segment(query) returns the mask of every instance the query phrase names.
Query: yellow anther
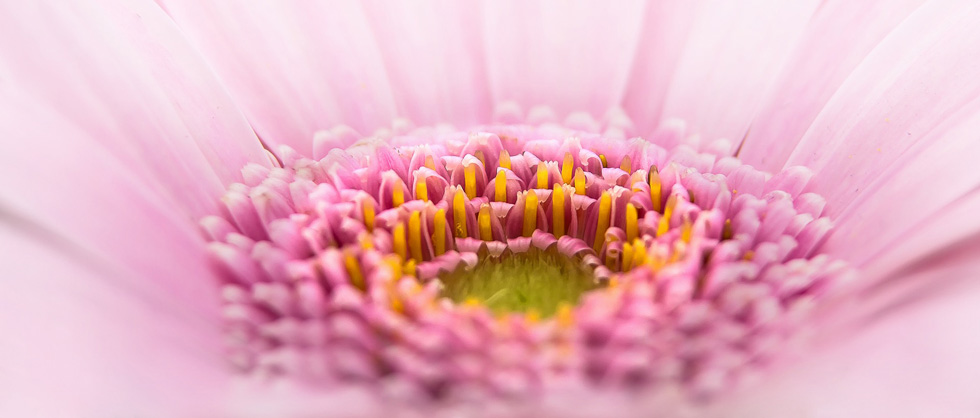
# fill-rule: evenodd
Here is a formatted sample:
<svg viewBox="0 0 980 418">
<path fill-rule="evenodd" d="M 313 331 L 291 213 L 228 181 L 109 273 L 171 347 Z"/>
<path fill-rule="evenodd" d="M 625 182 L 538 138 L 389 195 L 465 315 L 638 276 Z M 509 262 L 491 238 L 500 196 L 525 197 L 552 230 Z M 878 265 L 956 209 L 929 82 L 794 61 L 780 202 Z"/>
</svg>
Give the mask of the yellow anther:
<svg viewBox="0 0 980 418">
<path fill-rule="evenodd" d="M 482 150 L 479 150 L 475 151 L 474 155 L 477 159 L 481 161 L 482 164 L 485 168 L 486 164 L 485 156 Z"/>
<path fill-rule="evenodd" d="M 530 237 L 537 227 L 538 198 L 534 191 L 528 191 L 525 195 L 525 202 L 523 224 L 523 237 Z"/>
<path fill-rule="evenodd" d="M 654 252 L 652 255 L 648 253 L 649 256 L 647 258 L 646 263 L 652 270 L 657 271 L 663 268 L 666 264 L 666 260 L 664 260 L 663 256 L 658 253 Z"/>
<path fill-rule="evenodd" d="M 638 239 L 633 242 L 633 256 L 629 268 L 631 269 L 641 265 L 646 262 L 647 254 L 647 250 L 645 244 L 641 239 Z"/>
<path fill-rule="evenodd" d="M 631 160 L 630 156 L 626 155 L 628 156 L 624 156 L 622 160 L 620 165 L 620 169 L 628 173 L 632 173 L 632 167 Z"/>
<path fill-rule="evenodd" d="M 650 168 L 648 175 L 648 180 L 650 191 L 651 199 L 653 206 L 653 210 L 657 212 L 662 212 L 661 203 L 662 194 L 661 196 L 662 187 L 658 169 L 655 165 Z"/>
<path fill-rule="evenodd" d="M 393 207 L 398 207 L 402 205 L 405 201 L 404 194 L 404 185 L 400 179 L 393 189 L 392 200 Z"/>
<path fill-rule="evenodd" d="M 575 189 L 577 195 L 585 195 L 586 191 L 586 180 L 584 172 L 581 167 L 575 170 L 574 181 Z"/>
<path fill-rule="evenodd" d="M 558 307 L 555 317 L 558 325 L 562 328 L 569 328 L 574 325 L 574 319 L 572 306 L 566 302 L 561 302 Z"/>
<path fill-rule="evenodd" d="M 608 162 L 606 156 L 603 154 L 599 154 L 599 158 L 601 162 L 602 167 L 604 168 L 608 167 Z"/>
<path fill-rule="evenodd" d="M 434 171 L 436 168 L 434 160 L 432 156 L 428 154 L 425 158 L 424 162 L 424 166 Z"/>
<path fill-rule="evenodd" d="M 373 232 L 375 225 L 375 217 L 376 213 L 374 205 L 370 200 L 364 199 L 362 202 L 363 222 L 368 230 L 369 231 Z"/>
<path fill-rule="evenodd" d="M 549 173 L 544 161 L 538 163 L 536 176 L 537 180 L 537 188 L 542 189 L 549 188 Z"/>
<path fill-rule="evenodd" d="M 439 256 L 445 253 L 446 249 L 446 213 L 445 209 L 440 209 L 434 214 L 433 227 L 433 235 L 432 237 L 435 254 L 435 256 Z"/>
<path fill-rule="evenodd" d="M 565 193 L 563 187 L 557 184 L 553 186 L 552 201 L 552 215 L 553 225 L 552 229 L 555 237 L 562 237 L 565 233 Z"/>
<path fill-rule="evenodd" d="M 625 272 L 630 270 L 632 265 L 633 259 L 634 249 L 632 245 L 628 242 L 623 244 L 622 258 L 621 267 L 621 271 Z"/>
<path fill-rule="evenodd" d="M 670 228 L 670 219 L 677 202 L 677 194 L 672 194 L 668 199 L 663 215 L 660 220 L 657 231 L 657 237 L 661 236 L 667 232 Z"/>
<path fill-rule="evenodd" d="M 572 154 L 567 151 L 564 157 L 562 166 L 561 170 L 562 180 L 564 184 L 570 184 L 573 178 L 574 170 L 574 162 Z"/>
<path fill-rule="evenodd" d="M 416 277 L 416 268 L 417 264 L 414 259 L 410 259 L 404 263 L 403 269 L 404 275 Z"/>
<path fill-rule="evenodd" d="M 615 271 L 616 269 L 616 265 L 618 260 L 617 257 L 611 256 L 611 252 L 607 251 L 604 262 L 604 265 L 611 271 Z"/>
<path fill-rule="evenodd" d="M 605 241 L 605 235 L 606 231 L 609 227 L 610 221 L 611 201 L 611 197 L 608 191 L 602 192 L 602 194 L 598 203 L 597 220 L 595 238 L 593 248 L 597 253 L 599 253 Z"/>
<path fill-rule="evenodd" d="M 470 164 L 464 167 L 464 186 L 466 195 L 470 199 L 474 199 L 477 193 L 476 188 L 475 174 L 476 166 L 475 164 Z"/>
<path fill-rule="evenodd" d="M 512 169 L 510 154 L 506 150 L 502 150 L 499 155 L 499 160 L 498 165 L 503 168 Z"/>
<path fill-rule="evenodd" d="M 753 252 L 755 251 L 750 250 L 746 251 L 743 257 L 743 259 L 747 261 L 751 261 L 754 257 L 755 253 Z"/>
<path fill-rule="evenodd" d="M 540 322 L 541 318 L 541 316 L 540 312 L 535 309 L 531 308 L 533 309 L 529 309 L 525 315 L 525 318 L 527 322 L 532 324 Z"/>
<path fill-rule="evenodd" d="M 682 221 L 681 232 L 681 240 L 686 243 L 690 243 L 692 235 L 692 224 L 690 219 L 688 216 L 684 216 Z"/>
<path fill-rule="evenodd" d="M 625 220 L 626 238 L 627 242 L 633 241 L 638 235 L 638 213 L 636 207 L 632 203 L 628 203 L 626 207 Z"/>
<path fill-rule="evenodd" d="M 421 215 L 419 211 L 413 211 L 410 216 L 408 226 L 408 243 L 412 259 L 414 259 L 417 263 L 423 261 L 422 247 L 421 242 Z"/>
<path fill-rule="evenodd" d="M 620 285 L 619 280 L 617 277 L 611 277 L 608 279 L 607 286 L 610 288 L 616 288 Z"/>
<path fill-rule="evenodd" d="M 374 244 L 372 239 L 372 235 L 367 233 L 362 232 L 359 237 L 359 239 L 362 249 L 369 250 L 374 248 Z"/>
<path fill-rule="evenodd" d="M 476 298 L 471 296 L 472 297 L 467 297 L 464 302 L 463 301 L 464 306 L 471 307 L 478 307 L 482 304 L 480 300 Z"/>
<path fill-rule="evenodd" d="M 393 246 L 395 253 L 404 261 L 407 257 L 407 250 L 405 232 L 405 224 L 400 222 L 396 224 L 392 232 Z"/>
<path fill-rule="evenodd" d="M 495 185 L 495 191 L 494 200 L 498 202 L 507 202 L 507 183 L 506 172 L 503 170 L 498 170 L 494 183 Z"/>
<path fill-rule="evenodd" d="M 416 183 L 415 192 L 415 196 L 417 200 L 428 201 L 427 185 L 424 177 L 420 177 Z"/>
<path fill-rule="evenodd" d="M 730 219 L 726 219 L 726 220 L 723 227 L 722 235 L 722 239 L 724 240 L 728 240 L 732 238 L 733 236 L 733 232 L 732 223 Z"/>
<path fill-rule="evenodd" d="M 489 205 L 485 204 L 481 206 L 478 215 L 478 221 L 480 237 L 483 241 L 492 241 L 493 239 L 491 225 L 491 209 Z"/>
<path fill-rule="evenodd" d="M 344 264 L 350 278 L 351 284 L 364 291 L 365 287 L 364 277 L 361 271 L 360 264 L 357 258 L 351 252 L 345 252 L 344 259 Z"/>
<path fill-rule="evenodd" d="M 465 197 L 462 191 L 461 192 L 458 188 L 453 198 L 454 224 L 455 237 L 468 237 L 466 221 Z"/>
<path fill-rule="evenodd" d="M 384 257 L 383 261 L 385 265 L 389 268 L 392 274 L 392 278 L 396 280 L 403 276 L 402 263 L 401 258 L 394 254 L 389 254 Z"/>
</svg>

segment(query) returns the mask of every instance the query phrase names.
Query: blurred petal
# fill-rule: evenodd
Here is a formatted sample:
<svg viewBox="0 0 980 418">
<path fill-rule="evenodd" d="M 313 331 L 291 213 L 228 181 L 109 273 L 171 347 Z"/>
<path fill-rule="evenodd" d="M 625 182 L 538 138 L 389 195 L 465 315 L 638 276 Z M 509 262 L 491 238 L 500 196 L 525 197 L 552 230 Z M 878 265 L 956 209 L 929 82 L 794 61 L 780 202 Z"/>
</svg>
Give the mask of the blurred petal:
<svg viewBox="0 0 980 418">
<path fill-rule="evenodd" d="M 845 80 L 875 47 L 922 4 L 925 0 L 881 1 L 852 1 L 843 0 L 824 2 L 807 26 L 803 36 L 759 112 L 755 117 L 739 157 L 745 162 L 770 171 L 780 170 L 791 152 L 819 113 Z"/>
<path fill-rule="evenodd" d="M 528 108 L 538 105 L 549 105 L 561 117 L 573 111 L 587 111 L 595 115 L 601 115 L 609 108 L 620 103 L 624 94 L 631 64 L 642 27 L 645 3 L 637 1 L 605 3 L 578 1 L 569 2 L 531 1 L 489 1 L 484 4 L 485 19 L 483 29 L 490 86 L 496 102 L 514 101 Z"/>
<path fill-rule="evenodd" d="M 131 288 L 119 278 L 142 273 L 134 270 L 116 270 L 114 264 L 101 262 L 97 256 L 25 221 L 0 212 L 0 251 L 4 256 L 4 282 L 0 296 L 5 313 L 0 319 L 0 350 L 4 355 L 5 366 L 0 382 L 0 415 L 9 416 L 197 416 L 202 411 L 216 408 L 226 386 L 214 309 L 208 315 L 193 303 Z M 195 259 L 173 260 L 166 261 L 199 266 Z M 216 297 L 213 291 L 202 289 L 207 296 Z M 194 274 L 190 269 L 184 268 L 183 274 Z"/>
<path fill-rule="evenodd" d="M 706 1 L 695 4 L 687 38 L 663 39 L 646 36 L 639 46 L 635 73 L 631 79 L 627 110 L 659 110 L 659 120 L 678 118 L 684 120 L 693 133 L 707 139 L 726 138 L 738 141 L 743 137 L 779 70 L 788 58 L 817 6 L 817 1 L 786 2 L 774 0 L 760 0 L 749 2 Z M 661 64 L 672 66 L 670 74 L 659 70 L 646 75 L 642 72 Z M 682 30 L 674 29 L 674 23 L 666 22 L 665 33 L 682 36 Z M 666 15 L 650 17 L 654 20 L 647 25 L 657 26 L 661 20 L 673 19 L 672 15 Z M 683 44 L 678 57 L 676 47 L 663 42 Z M 666 91 L 656 85 L 670 80 Z M 652 128 L 649 121 L 641 121 L 641 128 Z M 690 18 L 683 13 L 680 22 Z"/>
<path fill-rule="evenodd" d="M 373 1 L 365 3 L 365 9 L 386 66 L 399 115 L 408 117 L 417 125 L 434 125 L 440 123 L 467 124 L 471 125 L 488 122 L 490 116 L 491 100 L 485 68 L 480 16 L 477 9 L 464 3 L 433 0 L 429 1 L 403 2 Z"/>
<path fill-rule="evenodd" d="M 980 184 L 980 177 L 972 173 L 975 162 L 967 156 L 976 154 L 979 145 L 971 136 L 976 130 L 980 108 L 980 80 L 975 76 L 980 64 L 975 58 L 980 51 L 980 33 L 974 23 L 980 16 L 980 6 L 950 7 L 945 4 L 922 7 L 882 42 L 851 75 L 817 118 L 789 159 L 786 165 L 805 165 L 818 172 L 810 186 L 828 199 L 828 212 L 839 226 L 828 244 L 828 249 L 862 265 L 899 236 Z"/>
<path fill-rule="evenodd" d="M 820 347 L 780 372 L 766 376 L 757 386 L 735 393 L 710 408 L 708 416 L 741 417 L 774 417 L 797 416 L 828 417 L 857 416 L 922 416 L 971 417 L 980 412 L 980 400 L 976 395 L 975 383 L 980 375 L 980 335 L 977 331 L 976 320 L 980 313 L 980 284 L 975 279 L 980 273 L 980 264 L 967 253 L 961 253 L 958 261 L 949 260 L 908 276 L 910 282 L 956 284 L 935 288 L 927 297 L 899 302 L 880 312 L 876 321 L 859 325 L 846 333 L 822 335 Z"/>
<path fill-rule="evenodd" d="M 389 124 L 397 112 L 383 58 L 360 3 L 355 1 L 282 3 L 278 2 L 244 2 L 228 1 L 204 3 L 184 0 L 160 1 L 190 39 L 201 50 L 248 118 L 258 135 L 274 149 L 273 144 L 287 144 L 304 155 L 311 155 L 314 132 L 343 123 L 361 132 L 367 133 Z"/>
<path fill-rule="evenodd" d="M 8 358 L 0 383 L 14 401 L 0 403 L 0 409 L 86 412 L 90 415 L 175 415 L 165 409 L 195 408 L 210 401 L 224 367 L 220 359 L 217 297 L 194 220 L 217 209 L 217 197 L 227 183 L 240 179 L 239 168 L 248 161 L 268 163 L 265 153 L 233 103 L 169 18 L 151 2 L 110 2 L 99 7 L 47 3 L 4 3 L 0 21 L 0 129 L 6 161 L 0 165 L 0 245 L 9 280 L 2 281 L 2 303 L 8 310 L 0 329 L 2 351 Z M 14 416 L 46 414 L 10 413 Z"/>
</svg>

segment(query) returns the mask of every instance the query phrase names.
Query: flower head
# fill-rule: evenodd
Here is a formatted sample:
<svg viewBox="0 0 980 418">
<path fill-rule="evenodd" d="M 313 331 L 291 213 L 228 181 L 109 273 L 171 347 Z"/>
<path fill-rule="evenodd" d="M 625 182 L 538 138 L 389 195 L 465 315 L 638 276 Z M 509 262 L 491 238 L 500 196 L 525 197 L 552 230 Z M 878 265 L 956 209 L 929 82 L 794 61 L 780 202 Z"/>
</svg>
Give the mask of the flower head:
<svg viewBox="0 0 980 418">
<path fill-rule="evenodd" d="M 467 4 L 346 2 L 320 4 L 109 0 L 98 7 L 41 2 L 0 4 L 0 139 L 7 157 L 0 167 L 0 241 L 6 278 L 0 286 L 3 415 L 299 416 L 402 412 L 403 401 L 445 414 L 636 415 L 834 415 L 971 414 L 979 409 L 970 382 L 980 368 L 976 327 L 977 172 L 980 78 L 976 78 L 980 7 L 959 1 L 664 2 Z"/>
</svg>

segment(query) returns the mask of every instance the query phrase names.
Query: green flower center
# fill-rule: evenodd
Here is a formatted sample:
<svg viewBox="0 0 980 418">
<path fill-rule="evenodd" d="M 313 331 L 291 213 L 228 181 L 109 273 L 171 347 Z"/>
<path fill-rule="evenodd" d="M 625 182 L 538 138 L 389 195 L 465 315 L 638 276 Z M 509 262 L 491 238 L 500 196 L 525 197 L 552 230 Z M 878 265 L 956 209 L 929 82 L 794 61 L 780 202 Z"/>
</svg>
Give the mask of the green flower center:
<svg viewBox="0 0 980 418">
<path fill-rule="evenodd" d="M 599 287 L 591 270 L 574 260 L 553 252 L 533 250 L 500 258 L 484 257 L 473 270 L 468 271 L 461 269 L 439 277 L 444 284 L 443 296 L 459 303 L 476 301 L 482 303 L 495 313 L 536 313 L 544 317 L 552 316 L 562 304 L 576 305 L 582 294 Z"/>
</svg>

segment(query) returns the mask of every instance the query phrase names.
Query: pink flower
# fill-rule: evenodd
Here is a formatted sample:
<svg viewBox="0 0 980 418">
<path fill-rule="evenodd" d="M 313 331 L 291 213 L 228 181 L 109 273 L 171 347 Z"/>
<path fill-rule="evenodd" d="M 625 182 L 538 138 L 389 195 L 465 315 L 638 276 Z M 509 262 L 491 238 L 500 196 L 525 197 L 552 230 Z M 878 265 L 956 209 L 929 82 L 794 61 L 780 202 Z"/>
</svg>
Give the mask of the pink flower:
<svg viewBox="0 0 980 418">
<path fill-rule="evenodd" d="M 977 7 L 966 2 L 830 2 L 543 4 L 491 2 L 483 5 L 364 3 L 286 5 L 111 2 L 100 6 L 8 3 L 0 15 L 0 128 L 8 157 L 1 167 L 0 207 L 5 274 L 2 294 L 0 408 L 7 415 L 263 416 L 392 414 L 398 395 L 417 402 L 442 370 L 401 347 L 430 344 L 454 361 L 461 350 L 438 339 L 490 317 L 486 307 L 446 302 L 433 278 L 464 265 L 479 269 L 481 255 L 539 251 L 588 268 L 587 275 L 620 280 L 628 290 L 598 289 L 542 320 L 513 315 L 506 332 L 530 334 L 532 353 L 513 348 L 495 327 L 485 347 L 495 400 L 489 413 L 577 416 L 637 414 L 741 416 L 976 415 L 980 404 L 970 384 L 980 372 L 976 279 L 980 173 L 973 169 L 980 118 Z M 316 316 L 319 308 L 355 312 L 344 321 L 327 322 L 329 336 L 347 334 L 357 347 L 331 345 L 333 363 L 318 364 L 274 348 L 307 347 L 315 329 L 291 329 L 289 320 L 267 328 L 277 346 L 233 326 Z M 719 386 L 711 374 L 671 372 L 671 360 L 707 354 L 714 361 L 685 364 L 738 365 Z M 581 348 L 619 338 L 657 345 L 646 352 L 612 349 L 593 355 Z M 563 378 L 529 386 L 506 370 L 507 361 Z M 616 327 L 607 310 L 628 308 L 628 320 L 654 319 L 659 326 Z M 567 344 L 571 357 L 540 354 L 561 345 L 563 322 L 579 342 Z M 647 254 L 664 256 L 657 270 L 629 255 L 642 242 Z M 711 293 L 725 279 L 769 283 L 767 292 L 748 285 Z M 726 337 L 752 355 L 750 362 L 716 346 Z M 814 302 L 802 325 L 792 324 L 791 305 Z M 441 405 L 413 406 L 471 415 L 475 405 Z M 565 379 L 557 370 L 591 370 L 601 378 Z M 724 269 L 698 258 L 705 253 L 726 260 Z M 400 338 L 378 339 L 385 323 Z M 844 278 L 843 261 L 857 270 L 850 282 Z M 730 317 L 699 318 L 699 312 L 726 312 Z M 738 276 L 738 266 L 770 269 Z M 664 182 L 653 183 L 653 165 L 662 170 Z M 471 383 L 463 373 L 442 382 Z M 413 271 L 419 282 L 390 273 Z M 694 331 L 706 320 L 716 332 Z M 372 134 L 383 142 L 353 143 Z M 371 223 L 364 206 L 377 205 Z M 501 149 L 516 157 L 505 166 Z M 557 194 L 569 197 L 555 212 Z M 665 187 L 657 203 L 653 184 Z"/>
</svg>

